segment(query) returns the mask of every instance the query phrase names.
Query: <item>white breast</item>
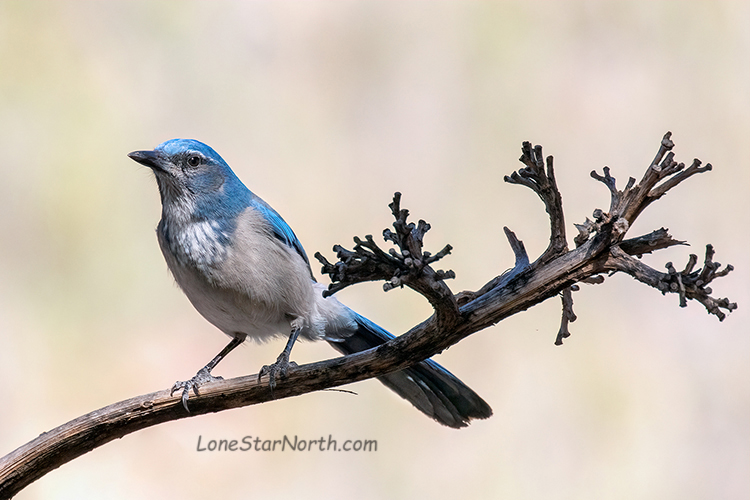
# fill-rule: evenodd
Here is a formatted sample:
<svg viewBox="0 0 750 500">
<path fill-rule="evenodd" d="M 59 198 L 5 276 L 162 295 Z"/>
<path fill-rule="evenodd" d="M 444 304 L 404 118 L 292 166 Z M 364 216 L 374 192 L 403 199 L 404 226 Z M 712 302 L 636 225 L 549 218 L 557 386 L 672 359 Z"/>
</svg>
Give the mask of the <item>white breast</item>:
<svg viewBox="0 0 750 500">
<path fill-rule="evenodd" d="M 327 322 L 315 302 L 324 301 L 321 291 L 314 289 L 307 264 L 302 257 L 270 234 L 261 216 L 249 207 L 237 220 L 237 225 L 230 237 L 231 245 L 221 245 L 217 225 L 201 222 L 169 226 L 170 242 L 166 241 L 162 231 L 158 231 L 160 245 L 168 265 L 177 282 L 198 312 L 218 328 L 229 335 L 240 333 L 259 340 L 277 335 L 288 336 L 291 330 L 290 322 L 300 317 L 304 326 L 301 336 L 312 339 L 322 337 Z M 176 241 L 179 249 L 174 248 Z"/>
</svg>

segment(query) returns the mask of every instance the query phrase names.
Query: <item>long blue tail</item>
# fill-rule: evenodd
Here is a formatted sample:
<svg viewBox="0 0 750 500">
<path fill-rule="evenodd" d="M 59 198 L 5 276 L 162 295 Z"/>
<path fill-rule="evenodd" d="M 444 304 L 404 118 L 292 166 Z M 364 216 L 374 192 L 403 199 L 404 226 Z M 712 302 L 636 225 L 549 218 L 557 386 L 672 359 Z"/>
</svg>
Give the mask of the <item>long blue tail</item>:
<svg viewBox="0 0 750 500">
<path fill-rule="evenodd" d="M 471 419 L 484 419 L 492 416 L 492 409 L 483 399 L 451 373 L 432 360 L 427 360 L 406 369 L 377 378 L 386 386 L 411 403 L 418 409 L 431 418 L 444 425 L 455 428 L 466 427 Z M 334 348 L 346 355 L 366 350 L 382 344 L 395 337 L 376 324 L 355 313 L 357 329 L 353 334 L 339 341 L 328 341 Z"/>
</svg>

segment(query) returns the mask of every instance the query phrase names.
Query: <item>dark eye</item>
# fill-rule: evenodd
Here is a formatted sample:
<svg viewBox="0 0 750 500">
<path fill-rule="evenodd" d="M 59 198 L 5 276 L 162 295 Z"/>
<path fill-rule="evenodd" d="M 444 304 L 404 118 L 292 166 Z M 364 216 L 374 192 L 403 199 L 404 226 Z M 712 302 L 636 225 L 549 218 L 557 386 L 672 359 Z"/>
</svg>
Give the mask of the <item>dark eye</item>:
<svg viewBox="0 0 750 500">
<path fill-rule="evenodd" d="M 194 167 L 198 166 L 201 162 L 201 158 L 198 156 L 194 155 L 189 157 L 188 156 L 187 162 L 189 166 Z"/>
</svg>

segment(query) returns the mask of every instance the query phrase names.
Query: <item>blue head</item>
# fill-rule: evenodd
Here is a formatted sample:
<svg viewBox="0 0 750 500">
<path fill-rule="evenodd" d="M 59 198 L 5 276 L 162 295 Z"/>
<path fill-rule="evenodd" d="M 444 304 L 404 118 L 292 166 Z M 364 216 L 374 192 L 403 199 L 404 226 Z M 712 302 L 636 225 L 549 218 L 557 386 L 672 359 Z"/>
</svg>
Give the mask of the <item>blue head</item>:
<svg viewBox="0 0 750 500">
<path fill-rule="evenodd" d="M 237 177 L 222 157 L 206 144 L 190 139 L 172 139 L 159 145 L 152 151 L 135 151 L 127 155 L 132 159 L 151 168 L 157 179 L 163 207 L 163 215 L 198 220 L 231 218 L 237 215 L 248 206 L 253 195 Z"/>
<path fill-rule="evenodd" d="M 152 169 L 156 177 L 162 199 L 162 219 L 159 229 L 175 253 L 189 253 L 195 246 L 180 243 L 174 235 L 180 228 L 192 223 L 209 223 L 212 233 L 203 235 L 213 243 L 195 259 L 211 263 L 218 247 L 227 243 L 236 226 L 236 219 L 247 207 L 252 207 L 265 219 L 270 235 L 292 248 L 307 262 L 307 258 L 301 244 L 285 221 L 267 204 L 248 190 L 217 152 L 205 144 L 195 140 L 183 139 L 172 139 L 161 144 L 152 151 L 135 151 L 128 154 L 130 158 Z"/>
</svg>

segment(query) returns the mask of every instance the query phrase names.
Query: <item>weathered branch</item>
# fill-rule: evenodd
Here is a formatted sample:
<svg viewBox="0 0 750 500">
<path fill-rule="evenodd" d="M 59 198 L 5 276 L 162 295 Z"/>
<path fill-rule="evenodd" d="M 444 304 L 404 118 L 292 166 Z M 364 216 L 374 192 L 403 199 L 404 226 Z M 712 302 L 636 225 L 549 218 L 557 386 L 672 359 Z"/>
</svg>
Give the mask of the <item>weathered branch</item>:
<svg viewBox="0 0 750 500">
<path fill-rule="evenodd" d="M 578 290 L 577 285 L 572 285 L 564 289 L 561 296 L 562 302 L 562 314 L 561 325 L 556 338 L 555 343 L 557 345 L 563 345 L 563 339 L 571 336 L 570 332 L 568 328 L 569 323 L 576 321 L 577 317 L 573 310 L 572 292 Z"/>
<path fill-rule="evenodd" d="M 450 245 L 433 255 L 423 250 L 423 239 L 430 226 L 425 222 L 407 223 L 408 211 L 401 208 L 398 192 L 390 206 L 394 219 L 394 231 L 384 230 L 384 238 L 396 246 L 387 252 L 380 249 L 371 236 L 356 238 L 353 250 L 334 247 L 338 260 L 334 265 L 316 253 L 333 282 L 330 293 L 363 281 L 384 280 L 386 290 L 406 285 L 428 298 L 436 313 L 401 336 L 375 348 L 355 354 L 292 368 L 287 377 L 277 381 L 273 394 L 253 375 L 201 385 L 199 395 L 190 398 L 190 414 L 183 410 L 179 396 L 169 396 L 169 389 L 133 398 L 87 414 L 44 434 L 0 459 L 0 499 L 10 497 L 51 470 L 99 446 L 130 433 L 160 423 L 285 398 L 388 374 L 409 367 L 508 317 L 562 293 L 563 317 L 556 344 L 569 335 L 568 324 L 575 320 L 571 293 L 578 283 L 601 283 L 605 273 L 623 272 L 664 293 L 677 293 L 682 305 L 696 299 L 721 320 L 738 306 L 727 299 L 714 299 L 709 284 L 733 270 L 713 261 L 714 249 L 708 244 L 702 269 L 694 270 L 699 259 L 692 255 L 681 272 L 668 263 L 666 274 L 655 270 L 635 257 L 685 242 L 673 239 L 663 228 L 635 238 L 623 238 L 635 219 L 648 205 L 691 176 L 711 169 L 696 160 L 688 170 L 673 161 L 672 142 L 667 132 L 655 159 L 638 185 L 632 178 L 621 192 L 607 167 L 603 174 L 591 174 L 606 185 L 612 195 L 609 212 L 594 210 L 594 218 L 577 226 L 576 249 L 567 249 L 561 198 L 555 182 L 551 156 L 543 164 L 541 147 L 524 143 L 522 161 L 527 167 L 506 177 L 506 181 L 528 187 L 540 196 L 550 217 L 550 244 L 543 254 L 531 264 L 522 242 L 506 227 L 505 232 L 515 256 L 514 268 L 489 280 L 480 290 L 453 294 L 444 280 L 453 277 L 453 271 L 435 271 L 430 265 L 451 253 Z"/>
<path fill-rule="evenodd" d="M 567 251 L 567 245 L 561 195 L 557 187 L 554 172 L 552 155 L 546 158 L 546 172 L 542 152 L 542 147 L 538 145 L 533 148 L 530 142 L 524 142 L 522 146 L 522 155 L 519 160 L 528 166 L 504 177 L 505 182 L 523 185 L 533 190 L 545 204 L 545 209 L 550 218 L 550 242 L 548 247 L 533 265 L 542 265 L 558 255 Z"/>
<path fill-rule="evenodd" d="M 330 295 L 352 284 L 376 280 L 385 280 L 384 291 L 406 285 L 426 297 L 435 309 L 442 328 L 449 328 L 458 321 L 458 304 L 445 280 L 456 277 L 453 271 L 434 270 L 430 265 L 449 254 L 453 248 L 448 245 L 434 255 L 427 251 L 423 251 L 423 238 L 430 228 L 430 224 L 421 219 L 417 224 L 407 222 L 409 211 L 400 207 L 401 193 L 396 192 L 390 207 L 395 220 L 393 224 L 395 231 L 388 229 L 383 230 L 384 240 L 393 243 L 398 249 L 391 248 L 388 253 L 381 250 L 370 235 L 365 236 L 365 242 L 358 237 L 354 237 L 355 247 L 350 251 L 336 244 L 333 248 L 339 260 L 336 264 L 331 264 L 319 251 L 314 255 L 323 265 L 322 272 L 331 276 L 332 284 L 324 295 Z"/>
<path fill-rule="evenodd" d="M 677 245 L 687 245 L 684 241 L 675 240 L 667 233 L 667 229 L 663 228 L 642 236 L 625 240 L 619 244 L 620 249 L 629 255 L 635 255 L 640 258 L 643 254 L 647 254 L 662 249 Z"/>
<path fill-rule="evenodd" d="M 696 158 L 688 169 L 684 170 L 684 163 L 677 163 L 674 159 L 674 155 L 671 151 L 674 146 L 671 136 L 671 132 L 667 132 L 661 142 L 660 147 L 653 161 L 646 171 L 641 181 L 636 185 L 634 177 L 629 178 L 627 185 L 622 191 L 617 190 L 615 178 L 610 175 L 610 168 L 604 167 L 604 176 L 592 171 L 590 175 L 607 186 L 611 194 L 611 201 L 609 213 L 603 215 L 605 220 L 620 220 L 623 234 L 645 208 L 682 182 L 693 175 L 712 170 L 711 163 L 701 168 L 701 161 Z"/>
</svg>

